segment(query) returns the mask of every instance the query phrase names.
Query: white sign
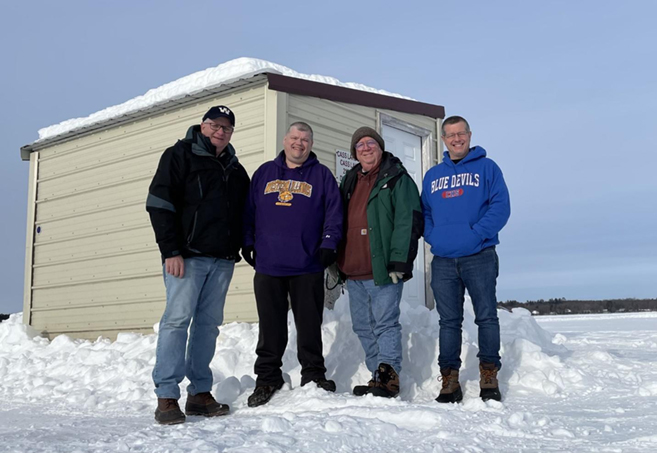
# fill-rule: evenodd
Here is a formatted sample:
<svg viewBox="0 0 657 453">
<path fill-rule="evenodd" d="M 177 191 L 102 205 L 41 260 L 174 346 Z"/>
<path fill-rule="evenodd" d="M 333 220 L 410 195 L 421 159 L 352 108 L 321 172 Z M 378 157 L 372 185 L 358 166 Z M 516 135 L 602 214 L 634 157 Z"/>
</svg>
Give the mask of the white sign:
<svg viewBox="0 0 657 453">
<path fill-rule="evenodd" d="M 336 168 L 335 175 L 338 183 L 340 183 L 344 175 L 359 162 L 353 159 L 350 152 L 338 149 L 337 148 L 335 153 L 336 157 Z"/>
</svg>

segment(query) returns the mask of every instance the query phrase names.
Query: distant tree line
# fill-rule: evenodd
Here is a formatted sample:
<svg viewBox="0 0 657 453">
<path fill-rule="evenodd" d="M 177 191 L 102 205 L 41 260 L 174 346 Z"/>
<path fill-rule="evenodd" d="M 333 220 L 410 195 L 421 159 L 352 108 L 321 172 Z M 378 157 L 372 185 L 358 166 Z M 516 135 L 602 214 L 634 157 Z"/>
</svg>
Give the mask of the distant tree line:
<svg viewBox="0 0 657 453">
<path fill-rule="evenodd" d="M 632 298 L 622 299 L 594 300 L 568 300 L 564 298 L 555 298 L 546 300 L 540 299 L 535 301 L 519 302 L 514 300 L 510 300 L 505 302 L 498 302 L 498 308 L 503 308 L 509 310 L 519 307 L 527 309 L 534 315 L 575 314 L 602 313 L 635 312 L 640 312 L 657 311 L 657 299 L 636 299 Z"/>
<path fill-rule="evenodd" d="M 9 315 L 7 314 L 0 314 L 0 322 L 1 322 L 9 318 Z"/>
</svg>

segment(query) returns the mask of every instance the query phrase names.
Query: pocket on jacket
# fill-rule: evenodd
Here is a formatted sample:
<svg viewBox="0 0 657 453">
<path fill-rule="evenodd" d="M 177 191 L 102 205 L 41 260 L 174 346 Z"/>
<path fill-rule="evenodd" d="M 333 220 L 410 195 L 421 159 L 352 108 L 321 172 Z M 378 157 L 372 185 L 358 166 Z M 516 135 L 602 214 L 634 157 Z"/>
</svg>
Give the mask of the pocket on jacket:
<svg viewBox="0 0 657 453">
<path fill-rule="evenodd" d="M 260 234 L 256 233 L 256 240 L 255 247 L 257 255 L 258 264 L 266 268 L 281 268 L 281 270 L 306 270 L 304 269 L 313 263 L 313 256 L 304 248 L 303 238 L 274 234 Z"/>
<path fill-rule="evenodd" d="M 444 257 L 459 257 L 471 255 L 480 251 L 483 243 L 483 241 L 476 232 L 472 229 L 468 223 L 459 223 L 455 224 L 434 225 L 431 237 L 430 244 L 432 244 L 432 252 L 436 255 Z"/>
</svg>

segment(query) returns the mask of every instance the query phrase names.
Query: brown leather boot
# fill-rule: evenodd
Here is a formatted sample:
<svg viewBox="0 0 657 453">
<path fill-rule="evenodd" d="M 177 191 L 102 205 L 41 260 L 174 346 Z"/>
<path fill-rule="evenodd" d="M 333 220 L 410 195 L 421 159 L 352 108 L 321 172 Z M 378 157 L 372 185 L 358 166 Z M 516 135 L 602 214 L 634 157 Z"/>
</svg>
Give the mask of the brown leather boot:
<svg viewBox="0 0 657 453">
<path fill-rule="evenodd" d="M 493 363 L 481 363 L 479 367 L 480 371 L 480 397 L 484 401 L 491 400 L 501 401 L 501 395 L 498 382 L 497 375 L 499 369 Z"/>
<path fill-rule="evenodd" d="M 374 386 L 366 392 L 375 396 L 391 398 L 396 397 L 399 393 L 399 376 L 391 365 L 382 362 L 378 367 Z"/>
<path fill-rule="evenodd" d="M 158 406 L 155 412 L 155 419 L 158 423 L 168 425 L 181 423 L 185 422 L 185 416 L 180 409 L 177 399 L 163 398 L 158 398 Z"/>
<path fill-rule="evenodd" d="M 442 403 L 456 403 L 462 401 L 463 397 L 462 391 L 459 382 L 459 370 L 445 368 L 440 370 L 441 374 L 442 388 L 439 395 L 436 399 L 437 402 Z"/>
<path fill-rule="evenodd" d="M 230 409 L 228 405 L 219 403 L 213 397 L 210 392 L 205 392 L 194 395 L 188 395 L 185 407 L 185 411 L 186 415 L 199 415 L 208 417 L 219 416 L 228 414 Z"/>
</svg>

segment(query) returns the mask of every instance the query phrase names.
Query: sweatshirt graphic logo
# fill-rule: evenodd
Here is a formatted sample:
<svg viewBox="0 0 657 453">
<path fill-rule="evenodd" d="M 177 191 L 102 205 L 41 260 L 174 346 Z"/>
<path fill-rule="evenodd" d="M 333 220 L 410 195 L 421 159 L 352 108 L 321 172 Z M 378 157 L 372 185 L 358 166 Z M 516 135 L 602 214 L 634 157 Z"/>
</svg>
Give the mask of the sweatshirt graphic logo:
<svg viewBox="0 0 657 453">
<path fill-rule="evenodd" d="M 442 198 L 454 198 L 463 195 L 464 192 L 463 189 L 456 189 L 454 190 L 448 190 L 443 192 L 442 194 Z"/>
<path fill-rule="evenodd" d="M 292 206 L 291 202 L 294 197 L 294 194 L 299 194 L 310 198 L 312 194 L 312 185 L 304 181 L 284 180 L 280 180 L 269 181 L 266 185 L 264 191 L 265 195 L 272 193 L 278 193 L 278 201 L 275 205 L 282 206 Z"/>
<path fill-rule="evenodd" d="M 437 191 L 448 189 L 455 189 L 464 186 L 468 186 L 479 187 L 480 174 L 476 173 L 462 173 L 450 176 L 444 176 L 431 182 L 431 192 L 432 194 Z M 443 192 L 443 198 L 452 198 L 463 194 L 463 189 L 449 191 L 452 195 L 446 195 Z"/>
</svg>

